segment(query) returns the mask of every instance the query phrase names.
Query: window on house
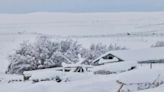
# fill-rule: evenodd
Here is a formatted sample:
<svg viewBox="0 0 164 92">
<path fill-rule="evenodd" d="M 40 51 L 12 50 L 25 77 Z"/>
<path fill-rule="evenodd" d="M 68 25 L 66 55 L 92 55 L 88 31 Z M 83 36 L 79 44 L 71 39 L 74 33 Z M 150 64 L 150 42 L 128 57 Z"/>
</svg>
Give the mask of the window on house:
<svg viewBox="0 0 164 92">
<path fill-rule="evenodd" d="M 114 56 L 110 54 L 108 55 L 107 55 L 101 58 L 106 59 L 113 59 L 114 57 Z"/>
</svg>

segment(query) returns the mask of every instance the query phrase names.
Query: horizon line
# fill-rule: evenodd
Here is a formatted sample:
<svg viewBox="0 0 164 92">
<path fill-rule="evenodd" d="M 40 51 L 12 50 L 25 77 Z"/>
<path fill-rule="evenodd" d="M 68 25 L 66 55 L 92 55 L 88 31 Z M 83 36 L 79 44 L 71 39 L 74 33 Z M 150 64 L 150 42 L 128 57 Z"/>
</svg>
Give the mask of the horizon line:
<svg viewBox="0 0 164 92">
<path fill-rule="evenodd" d="M 0 12 L 0 14 L 33 14 L 37 13 L 35 14 L 40 13 L 76 13 L 74 14 L 78 13 L 76 14 L 81 13 L 85 13 L 83 14 L 88 13 L 158 13 L 162 12 L 160 13 L 164 12 L 164 11 L 72 11 L 74 12 L 66 11 L 34 11 L 32 12 Z"/>
</svg>

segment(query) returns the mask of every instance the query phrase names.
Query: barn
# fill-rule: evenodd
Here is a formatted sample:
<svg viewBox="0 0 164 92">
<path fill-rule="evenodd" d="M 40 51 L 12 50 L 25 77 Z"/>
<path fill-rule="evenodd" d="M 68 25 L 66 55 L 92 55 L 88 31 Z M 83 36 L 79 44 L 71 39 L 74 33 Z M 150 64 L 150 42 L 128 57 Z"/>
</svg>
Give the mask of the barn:
<svg viewBox="0 0 164 92">
<path fill-rule="evenodd" d="M 109 63 L 125 62 L 129 61 L 132 62 L 136 62 L 140 65 L 149 65 L 151 69 L 153 66 L 153 64 L 162 64 L 160 63 L 164 64 L 164 47 L 157 47 L 155 48 L 146 48 L 142 49 L 128 50 L 111 51 L 108 52 L 99 57 L 92 62 L 92 65 L 96 66 L 101 65 L 103 65 Z"/>
</svg>

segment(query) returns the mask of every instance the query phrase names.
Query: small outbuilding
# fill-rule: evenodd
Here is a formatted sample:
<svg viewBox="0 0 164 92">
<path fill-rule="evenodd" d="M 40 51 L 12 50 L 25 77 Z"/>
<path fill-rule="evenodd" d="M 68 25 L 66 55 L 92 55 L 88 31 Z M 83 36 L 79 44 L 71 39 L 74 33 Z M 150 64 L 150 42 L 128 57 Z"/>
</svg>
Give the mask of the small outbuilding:
<svg viewBox="0 0 164 92">
<path fill-rule="evenodd" d="M 147 48 L 143 49 L 127 50 L 111 51 L 110 51 L 106 53 L 94 60 L 92 64 L 96 66 L 101 65 L 103 65 L 109 63 L 125 62 L 127 61 L 136 62 L 140 65 L 149 65 L 151 69 L 153 66 L 153 64 L 162 64 L 160 63 L 164 64 L 164 47 L 157 47 L 155 48 Z"/>
</svg>

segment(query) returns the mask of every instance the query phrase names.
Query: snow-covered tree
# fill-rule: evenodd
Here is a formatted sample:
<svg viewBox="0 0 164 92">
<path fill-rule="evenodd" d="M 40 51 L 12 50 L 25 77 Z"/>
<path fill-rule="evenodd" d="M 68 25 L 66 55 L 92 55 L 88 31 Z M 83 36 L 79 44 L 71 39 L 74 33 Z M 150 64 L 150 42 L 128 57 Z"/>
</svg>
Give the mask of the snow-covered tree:
<svg viewBox="0 0 164 92">
<path fill-rule="evenodd" d="M 76 42 L 78 41 L 68 40 L 64 40 L 60 42 L 50 41 L 52 40 L 45 36 L 40 36 L 34 43 L 24 42 L 21 45 L 20 43 L 20 48 L 15 51 L 15 53 L 9 56 L 10 66 L 9 64 L 7 72 L 10 73 L 23 73 L 23 71 L 39 69 L 43 68 L 54 67 L 56 66 L 57 67 L 61 66 L 62 62 L 64 62 L 68 63 L 73 62 L 73 63 L 78 62 L 78 54 L 80 53 L 81 45 Z"/>
<path fill-rule="evenodd" d="M 35 65 L 36 61 L 35 63 L 35 57 L 32 55 L 34 55 L 33 52 L 33 46 L 28 42 L 22 42 L 24 43 L 20 44 L 20 49 L 16 50 L 16 52 L 12 55 L 9 56 L 10 65 L 8 67 L 8 71 L 6 72 L 11 73 L 21 73 L 26 70 L 31 70 L 35 68 L 36 67 Z"/>
<path fill-rule="evenodd" d="M 55 42 L 52 42 L 49 38 L 45 36 L 41 36 L 41 37 L 37 39 L 37 40 L 34 44 L 34 53 L 36 60 L 37 61 L 39 65 L 37 66 L 42 67 L 44 67 L 45 63 L 47 64 L 47 60 L 48 62 L 49 60 L 53 55 L 54 53 L 58 51 L 59 47 L 59 43 Z"/>
<path fill-rule="evenodd" d="M 64 40 L 66 41 L 61 41 L 61 45 L 60 43 L 61 46 L 60 50 L 62 54 L 63 52 L 63 56 L 64 55 L 68 58 L 73 62 L 75 63 L 79 61 L 78 54 L 80 54 L 80 49 L 82 48 L 80 44 L 77 43 L 77 41 L 69 40 Z"/>
</svg>

